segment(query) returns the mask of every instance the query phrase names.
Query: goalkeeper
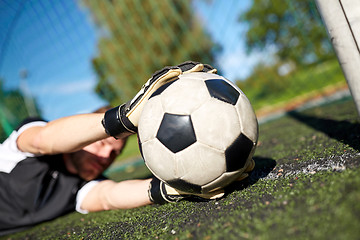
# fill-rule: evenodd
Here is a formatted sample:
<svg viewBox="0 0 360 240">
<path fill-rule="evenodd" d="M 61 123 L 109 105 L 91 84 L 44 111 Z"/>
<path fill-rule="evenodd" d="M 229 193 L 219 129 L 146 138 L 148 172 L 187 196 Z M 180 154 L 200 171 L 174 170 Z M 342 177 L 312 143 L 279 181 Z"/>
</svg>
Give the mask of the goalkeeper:
<svg viewBox="0 0 360 240">
<path fill-rule="evenodd" d="M 139 207 L 153 202 L 158 203 L 177 201 L 194 195 L 179 192 L 155 178 L 143 180 L 130 180 L 117 182 L 104 178 L 102 174 L 122 151 L 128 136 L 137 132 L 138 120 L 143 107 L 150 95 L 157 89 L 165 83 L 176 80 L 179 75 L 191 72 L 217 72 L 213 67 L 199 63 L 188 61 L 177 66 L 164 68 L 154 74 L 132 100 L 120 106 L 98 113 L 82 114 L 61 118 L 50 122 L 46 122 L 40 119 L 28 119 L 5 140 L 0 146 L 0 235 L 4 235 L 25 229 L 38 223 L 50 220 L 75 210 L 81 213 L 113 209 L 123 209 Z M 197 196 L 197 197 L 210 198 L 216 198 L 224 194 L 218 194 Z"/>
</svg>

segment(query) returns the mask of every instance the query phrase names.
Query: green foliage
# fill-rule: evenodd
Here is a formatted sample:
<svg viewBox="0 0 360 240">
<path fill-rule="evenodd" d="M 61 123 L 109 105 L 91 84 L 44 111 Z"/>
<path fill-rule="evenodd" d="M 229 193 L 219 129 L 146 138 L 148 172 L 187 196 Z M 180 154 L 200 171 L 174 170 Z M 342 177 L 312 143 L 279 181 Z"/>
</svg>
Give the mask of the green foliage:
<svg viewBox="0 0 360 240">
<path fill-rule="evenodd" d="M 6 138 L 11 132 L 22 120 L 28 116 L 24 97 L 19 90 L 13 90 L 5 91 L 3 88 L 1 78 L 0 80 L 0 137 L 0 142 L 3 142 Z"/>
<path fill-rule="evenodd" d="M 104 33 L 98 44 L 99 56 L 93 59 L 93 66 L 99 78 L 99 82 L 96 89 L 99 95 L 114 105 L 120 102 L 129 100 L 155 71 L 169 65 L 175 65 L 187 60 L 199 61 L 211 64 L 212 60 L 211 49 L 213 45 L 209 38 L 193 15 L 189 0 L 183 1 L 166 0 L 162 1 L 151 0 L 147 1 L 133 0 L 111 1 L 83 0 L 84 4 L 89 8 L 96 23 Z"/>
<path fill-rule="evenodd" d="M 264 50 L 264 54 L 270 54 L 266 51 L 270 48 L 274 50 L 271 63 L 260 62 L 253 70 L 251 75 L 245 79 L 236 83 L 243 90 L 250 100 L 255 110 L 267 108 L 282 108 L 286 106 L 294 107 L 308 98 L 316 97 L 329 90 L 329 86 L 336 88 L 346 84 L 340 67 L 337 62 L 324 26 L 316 9 L 314 1 L 310 0 L 281 1 L 253 0 L 252 6 L 239 17 L 248 24 L 248 30 L 246 36 L 246 45 L 249 52 L 256 50 Z"/>
<path fill-rule="evenodd" d="M 297 65 L 305 65 L 312 63 L 326 60 L 334 56 L 331 45 L 329 41 L 324 27 L 321 21 L 313 0 L 289 0 L 285 1 L 279 0 L 254 0 L 251 8 L 240 17 L 240 20 L 248 22 L 249 29 L 246 35 L 246 42 L 248 51 L 257 50 L 261 50 L 271 46 L 276 48 L 277 55 L 281 61 L 291 62 Z"/>
</svg>

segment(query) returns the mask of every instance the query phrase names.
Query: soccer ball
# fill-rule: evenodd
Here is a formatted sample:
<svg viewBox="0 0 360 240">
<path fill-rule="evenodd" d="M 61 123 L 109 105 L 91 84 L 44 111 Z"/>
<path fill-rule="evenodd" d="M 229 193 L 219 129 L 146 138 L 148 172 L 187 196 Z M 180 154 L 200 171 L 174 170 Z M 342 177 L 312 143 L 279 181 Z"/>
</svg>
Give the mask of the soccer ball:
<svg viewBox="0 0 360 240">
<path fill-rule="evenodd" d="M 233 83 L 219 75 L 201 72 L 183 74 L 175 81 L 166 84 L 154 92 L 145 105 L 140 117 L 138 128 L 138 136 L 140 151 L 149 170 L 158 178 L 176 189 L 192 193 L 207 193 L 230 184 L 242 174 L 250 162 L 256 147 L 258 136 L 258 123 L 251 104 L 243 92 Z"/>
</svg>

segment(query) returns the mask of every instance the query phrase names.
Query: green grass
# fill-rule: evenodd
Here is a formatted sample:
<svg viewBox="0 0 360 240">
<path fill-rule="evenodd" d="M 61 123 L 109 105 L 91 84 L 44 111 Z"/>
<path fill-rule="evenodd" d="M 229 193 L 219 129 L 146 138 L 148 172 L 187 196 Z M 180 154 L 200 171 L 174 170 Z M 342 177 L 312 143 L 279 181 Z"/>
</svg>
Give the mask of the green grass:
<svg viewBox="0 0 360 240">
<path fill-rule="evenodd" d="M 336 59 L 329 61 L 292 72 L 287 75 L 282 76 L 272 73 L 263 75 L 257 79 L 251 79 L 250 84 L 244 84 L 240 83 L 242 89 L 250 100 L 255 110 L 261 110 L 265 108 L 287 105 L 295 100 L 300 101 L 305 100 L 337 89 L 343 87 L 346 83 L 343 73 Z M 272 69 L 271 71 L 276 71 L 276 69 Z"/>
<path fill-rule="evenodd" d="M 358 239 L 360 222 L 360 121 L 351 98 L 301 112 L 292 112 L 279 119 L 260 125 L 260 134 L 259 145 L 255 154 L 256 168 L 247 183 L 232 185 L 228 190 L 228 195 L 221 200 L 208 202 L 194 202 L 184 201 L 172 204 L 154 205 L 128 210 L 118 210 L 86 214 L 72 213 L 49 222 L 41 224 L 23 232 L 4 237 L 0 239 L 237 239 Z M 143 164 L 139 164 L 130 171 L 117 172 L 118 179 L 128 178 L 132 175 L 138 177 L 147 175 Z"/>
</svg>

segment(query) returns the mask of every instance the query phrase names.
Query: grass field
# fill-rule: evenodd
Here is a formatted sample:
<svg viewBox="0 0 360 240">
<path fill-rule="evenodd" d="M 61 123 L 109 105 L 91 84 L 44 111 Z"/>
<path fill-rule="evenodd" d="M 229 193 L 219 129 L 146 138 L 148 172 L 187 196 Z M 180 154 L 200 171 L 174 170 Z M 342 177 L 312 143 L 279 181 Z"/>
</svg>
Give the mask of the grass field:
<svg viewBox="0 0 360 240">
<path fill-rule="evenodd" d="M 330 95 L 339 90 L 347 88 L 347 85 L 342 71 L 337 60 L 333 59 L 328 61 L 304 68 L 298 69 L 286 75 L 280 76 L 276 74 L 276 70 L 271 68 L 264 72 L 244 82 L 237 82 L 250 100 L 259 117 L 272 112 L 278 109 L 292 109 L 302 105 L 304 102 L 318 97 Z"/>
<path fill-rule="evenodd" d="M 162 205 L 153 205 L 136 209 L 101 212 L 84 215 L 73 213 L 49 222 L 41 224 L 21 233 L 5 236 L 0 239 L 359 239 L 360 233 L 360 121 L 351 98 L 347 98 L 319 107 L 309 109 L 299 112 L 290 112 L 283 117 L 260 125 L 259 145 L 255 154 L 256 167 L 246 183 L 229 186 L 227 196 L 220 200 L 207 202 L 184 202 Z M 146 177 L 149 173 L 138 160 L 136 164 L 122 168 L 122 171 L 110 171 L 109 175 L 117 180 L 135 177 Z"/>
</svg>

